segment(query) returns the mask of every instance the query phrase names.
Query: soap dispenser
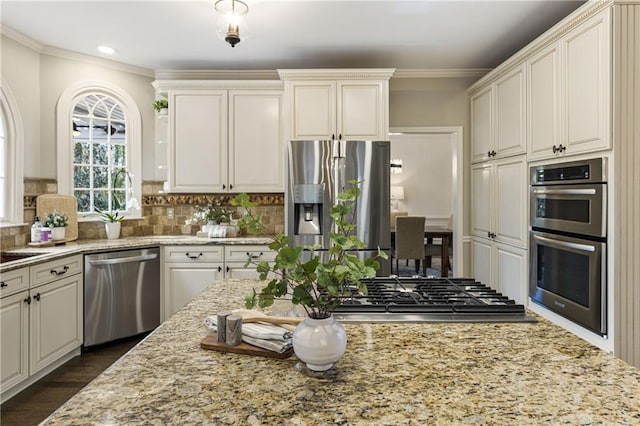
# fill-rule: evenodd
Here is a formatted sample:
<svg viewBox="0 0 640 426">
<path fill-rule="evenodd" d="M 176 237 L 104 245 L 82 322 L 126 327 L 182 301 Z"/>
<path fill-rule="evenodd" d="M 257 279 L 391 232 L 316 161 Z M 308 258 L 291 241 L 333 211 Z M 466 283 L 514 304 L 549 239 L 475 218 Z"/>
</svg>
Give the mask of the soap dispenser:
<svg viewBox="0 0 640 426">
<path fill-rule="evenodd" d="M 31 228 L 31 242 L 38 243 L 41 241 L 42 231 L 43 226 L 39 220 L 39 216 L 35 216 L 34 222 Z"/>
</svg>

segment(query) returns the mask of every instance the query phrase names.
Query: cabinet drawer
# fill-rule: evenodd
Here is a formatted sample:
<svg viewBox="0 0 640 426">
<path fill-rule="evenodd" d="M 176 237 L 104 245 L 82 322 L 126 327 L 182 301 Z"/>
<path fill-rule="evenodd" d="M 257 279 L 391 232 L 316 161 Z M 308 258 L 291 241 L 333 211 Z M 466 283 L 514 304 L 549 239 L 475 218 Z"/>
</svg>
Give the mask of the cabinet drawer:
<svg viewBox="0 0 640 426">
<path fill-rule="evenodd" d="M 29 287 L 29 267 L 19 269 L 5 272 L 0 275 L 0 297 L 4 297 L 28 289 Z"/>
<path fill-rule="evenodd" d="M 261 261 L 271 261 L 275 259 L 276 253 L 268 248 L 266 245 L 235 245 L 231 246 L 225 246 L 225 261 L 228 262 L 235 262 L 233 261 L 246 262 L 249 258 L 256 262 Z"/>
<path fill-rule="evenodd" d="M 195 263 L 218 262 L 222 262 L 224 257 L 224 251 L 223 246 L 212 246 L 203 245 L 199 246 L 170 246 L 164 247 L 164 263 Z"/>
<path fill-rule="evenodd" d="M 54 281 L 63 277 L 71 276 L 82 272 L 83 264 L 82 255 L 76 255 L 33 266 L 30 268 L 31 288 L 35 287 Z"/>
</svg>

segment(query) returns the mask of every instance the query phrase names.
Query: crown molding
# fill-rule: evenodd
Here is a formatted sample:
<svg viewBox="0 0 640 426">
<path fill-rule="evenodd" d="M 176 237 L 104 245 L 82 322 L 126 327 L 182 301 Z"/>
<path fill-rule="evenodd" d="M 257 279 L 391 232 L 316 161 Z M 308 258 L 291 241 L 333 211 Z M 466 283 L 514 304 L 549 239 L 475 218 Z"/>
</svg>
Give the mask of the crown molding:
<svg viewBox="0 0 640 426">
<path fill-rule="evenodd" d="M 51 46 L 45 45 L 5 25 L 0 25 L 0 32 L 4 35 L 8 37 L 39 54 L 88 63 L 125 72 L 141 75 L 147 77 L 154 77 L 153 71 L 149 69 L 112 60 L 97 57 Z"/>
<path fill-rule="evenodd" d="M 156 80 L 151 83 L 154 88 L 161 93 L 169 90 L 182 89 L 190 90 L 209 89 L 216 89 L 220 90 L 233 89 L 262 89 L 283 90 L 285 84 L 280 80 L 184 80 L 164 79 L 162 80 Z"/>
<path fill-rule="evenodd" d="M 395 72 L 395 68 L 347 69 L 328 69 L 321 68 L 317 69 L 278 69 L 277 72 L 281 79 L 286 80 L 313 80 L 326 78 L 329 79 L 341 79 L 345 80 L 352 79 L 389 79 Z"/>
<path fill-rule="evenodd" d="M 0 32 L 1 34 L 38 53 L 42 53 L 45 47 L 43 44 L 5 25 L 0 24 Z"/>
<path fill-rule="evenodd" d="M 528 44 L 498 66 L 481 78 L 467 89 L 467 94 L 472 94 L 483 88 L 484 86 L 509 72 L 514 68 L 525 61 L 550 44 L 558 40 L 582 23 L 603 10 L 608 8 L 615 4 L 629 4 L 624 0 L 590 0 Z"/>
<path fill-rule="evenodd" d="M 276 70 L 155 70 L 155 78 L 158 80 L 171 79 L 214 80 L 242 80 L 246 79 L 261 80 L 278 80 L 279 76 Z"/>
<path fill-rule="evenodd" d="M 393 79 L 410 78 L 452 78 L 481 77 L 491 71 L 491 68 L 480 68 L 478 69 L 397 69 L 393 75 Z"/>
</svg>

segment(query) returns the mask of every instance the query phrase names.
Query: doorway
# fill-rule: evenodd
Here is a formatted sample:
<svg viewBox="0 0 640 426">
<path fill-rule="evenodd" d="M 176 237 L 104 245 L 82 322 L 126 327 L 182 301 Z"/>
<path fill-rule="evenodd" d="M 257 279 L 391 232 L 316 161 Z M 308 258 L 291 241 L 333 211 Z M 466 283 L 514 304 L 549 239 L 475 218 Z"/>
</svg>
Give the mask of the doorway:
<svg viewBox="0 0 640 426">
<path fill-rule="evenodd" d="M 452 216 L 453 244 L 453 261 L 451 265 L 454 277 L 463 275 L 463 131 L 462 126 L 449 127 L 399 127 L 390 129 L 391 153 L 392 163 L 396 160 L 401 160 L 401 167 L 394 163 L 396 173 L 391 174 L 391 186 L 403 186 L 404 199 L 397 201 L 399 211 L 405 209 L 409 214 L 426 216 L 428 223 L 439 226 L 446 226 L 450 215 Z"/>
</svg>

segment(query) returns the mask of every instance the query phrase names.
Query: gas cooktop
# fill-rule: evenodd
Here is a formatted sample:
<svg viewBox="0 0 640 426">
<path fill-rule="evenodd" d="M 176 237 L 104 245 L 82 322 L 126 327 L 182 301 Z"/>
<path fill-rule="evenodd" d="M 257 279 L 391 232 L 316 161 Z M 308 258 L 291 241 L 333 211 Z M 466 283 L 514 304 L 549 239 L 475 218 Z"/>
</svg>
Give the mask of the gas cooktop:
<svg viewBox="0 0 640 426">
<path fill-rule="evenodd" d="M 495 290 L 472 279 L 460 278 L 423 278 L 393 277 L 362 280 L 368 287 L 368 295 L 355 294 L 334 311 L 335 318 L 344 322 L 537 322 L 534 318 L 527 316 L 524 306 L 516 303 Z"/>
</svg>

